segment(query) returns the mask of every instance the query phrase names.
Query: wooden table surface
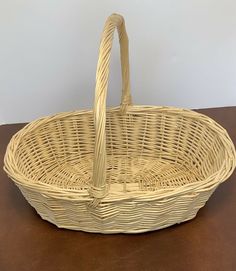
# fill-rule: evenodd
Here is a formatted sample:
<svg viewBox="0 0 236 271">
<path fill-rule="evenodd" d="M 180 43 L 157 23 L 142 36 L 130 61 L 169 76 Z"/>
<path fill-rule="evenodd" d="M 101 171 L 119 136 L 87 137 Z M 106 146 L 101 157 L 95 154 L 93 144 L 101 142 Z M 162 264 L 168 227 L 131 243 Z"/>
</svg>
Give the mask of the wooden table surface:
<svg viewBox="0 0 236 271">
<path fill-rule="evenodd" d="M 111 235 L 94 234 L 60 229 L 53 225 L 41 219 L 23 197 L 18 189 L 2 170 L 4 153 L 11 136 L 21 128 L 24 124 L 13 124 L 0 126 L 0 161 L 1 165 L 0 174 L 0 271 L 31 271 L 38 270 L 47 271 L 74 270 L 78 271 L 89 270 L 101 271 L 106 270 L 120 270 L 124 271 L 141 270 L 173 271 L 178 270 L 185 271 L 219 271 L 236 270 L 236 174 L 234 173 L 229 180 L 220 186 L 194 220 L 161 230 L 142 234 L 132 235 L 119 234 Z M 236 144 L 236 107 L 198 110 L 218 121 L 227 131 Z"/>
</svg>

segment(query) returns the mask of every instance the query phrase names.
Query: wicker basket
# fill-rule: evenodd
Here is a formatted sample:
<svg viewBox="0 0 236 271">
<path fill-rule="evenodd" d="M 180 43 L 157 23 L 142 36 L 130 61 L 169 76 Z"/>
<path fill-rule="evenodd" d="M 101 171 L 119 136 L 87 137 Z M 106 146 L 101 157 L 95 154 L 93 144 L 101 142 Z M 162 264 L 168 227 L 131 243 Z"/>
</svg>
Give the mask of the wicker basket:
<svg viewBox="0 0 236 271">
<path fill-rule="evenodd" d="M 42 218 L 51 222 L 59 227 L 90 232 L 113 233 L 121 232 L 130 233 L 136 233 L 159 229 L 194 218 L 198 210 L 203 206 L 220 183 L 227 179 L 235 168 L 235 148 L 226 131 L 214 121 L 208 117 L 190 110 L 169 107 L 147 106 L 131 106 L 128 52 L 128 40 L 122 15 L 113 14 L 107 20 L 102 34 L 96 78 L 96 87 L 94 111 L 87 110 L 63 113 L 33 121 L 13 136 L 8 146 L 5 157 L 5 171 L 14 181 L 30 204 L 35 208 Z M 121 106 L 106 110 L 106 102 L 111 48 L 115 28 L 118 28 L 122 68 L 122 99 Z"/>
</svg>

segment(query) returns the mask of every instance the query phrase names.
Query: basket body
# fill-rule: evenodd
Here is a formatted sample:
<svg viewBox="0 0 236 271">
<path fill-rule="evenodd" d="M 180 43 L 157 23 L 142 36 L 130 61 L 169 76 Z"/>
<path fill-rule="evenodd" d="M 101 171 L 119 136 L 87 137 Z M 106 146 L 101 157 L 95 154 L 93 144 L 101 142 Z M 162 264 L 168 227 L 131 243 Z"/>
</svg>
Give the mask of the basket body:
<svg viewBox="0 0 236 271">
<path fill-rule="evenodd" d="M 50 221 L 59 227 L 90 232 L 111 233 L 123 232 L 128 233 L 138 233 L 162 228 L 191 219 L 204 204 L 220 183 L 227 179 L 235 168 L 235 148 L 226 131 L 210 118 L 189 110 L 168 107 L 146 106 L 132 106 L 131 99 L 129 77 L 128 41 L 123 17 L 114 13 L 108 19 L 105 25 L 101 40 L 97 70 L 94 109 L 93 111 L 78 111 L 59 114 L 34 121 L 13 136 L 7 148 L 4 163 L 4 167 L 7 173 L 17 185 L 29 203 L 33 206 L 43 219 Z M 121 106 L 106 110 L 106 100 L 109 71 L 109 65 L 113 34 L 117 27 L 119 36 L 122 70 L 122 93 Z"/>
<path fill-rule="evenodd" d="M 109 186 L 109 194 L 101 200 L 97 206 L 92 205 L 93 199 L 88 193 L 88 189 L 92 181 L 92 174 L 94 142 L 95 135 L 92 111 L 80 111 L 64 113 L 41 119 L 31 123 L 16 134 L 12 139 L 8 147 L 8 152 L 14 156 L 18 155 L 18 165 L 12 165 L 21 169 L 24 174 L 25 178 L 16 179 L 17 173 L 9 173 L 9 154 L 6 158 L 5 164 L 8 169 L 8 173 L 15 181 L 29 203 L 35 208 L 42 218 L 51 222 L 59 227 L 92 232 L 111 233 L 123 232 L 128 233 L 138 233 L 162 228 L 191 219 L 195 216 L 198 210 L 202 207 L 219 184 L 230 175 L 234 167 L 234 147 L 225 130 L 212 120 L 204 115 L 188 110 L 166 107 L 158 107 L 132 106 L 126 115 L 121 115 L 118 108 L 107 110 L 106 136 L 107 148 L 107 182 Z"/>
</svg>

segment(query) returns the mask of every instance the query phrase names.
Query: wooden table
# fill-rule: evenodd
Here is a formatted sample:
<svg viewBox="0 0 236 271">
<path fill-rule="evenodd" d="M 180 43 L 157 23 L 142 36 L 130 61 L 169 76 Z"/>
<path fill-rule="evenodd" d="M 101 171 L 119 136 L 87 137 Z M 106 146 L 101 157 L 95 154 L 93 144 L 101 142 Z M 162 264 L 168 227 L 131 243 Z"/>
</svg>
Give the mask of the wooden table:
<svg viewBox="0 0 236 271">
<path fill-rule="evenodd" d="M 58 271 L 63 270 L 68 271 L 77 270 L 75 271 L 92 270 L 98 271 L 107 270 L 120 270 L 124 271 L 141 270 L 173 271 L 178 270 L 185 271 L 218 271 L 236 270 L 236 174 L 232 175 L 230 179 L 219 187 L 207 203 L 205 207 L 201 209 L 194 220 L 162 230 L 136 235 L 126 235 L 122 234 L 110 235 L 93 234 L 60 229 L 53 225 L 41 219 L 25 200 L 18 189 L 8 178 L 2 169 L 3 163 L 3 158 L 7 144 L 13 134 L 21 128 L 24 124 L 14 124 L 0 126 L 0 159 L 1 163 L 0 180 L 0 271 L 32 271 L 36 270 L 49 271 Z M 236 144 L 236 107 L 199 110 L 217 121 L 227 129 L 232 139 Z"/>
</svg>

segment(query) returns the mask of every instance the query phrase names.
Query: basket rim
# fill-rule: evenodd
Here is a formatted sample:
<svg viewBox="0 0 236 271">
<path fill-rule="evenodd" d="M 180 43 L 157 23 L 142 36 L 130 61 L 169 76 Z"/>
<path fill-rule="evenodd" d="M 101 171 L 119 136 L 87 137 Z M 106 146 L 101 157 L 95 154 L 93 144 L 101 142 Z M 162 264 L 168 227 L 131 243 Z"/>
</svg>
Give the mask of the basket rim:
<svg viewBox="0 0 236 271">
<path fill-rule="evenodd" d="M 147 195 L 150 200 L 153 200 L 169 197 L 179 194 L 207 190 L 217 186 L 228 178 L 234 170 L 236 165 L 236 153 L 234 145 L 226 130 L 219 124 L 211 118 L 201 113 L 188 109 L 175 107 L 165 106 L 133 105 L 128 107 L 127 114 L 144 114 L 147 112 L 155 114 L 158 112 L 165 112 L 168 114 L 179 114 L 185 117 L 195 119 L 202 122 L 215 132 L 216 132 L 225 148 L 225 158 L 226 160 L 218 171 L 207 177 L 206 179 L 188 184 L 183 185 L 179 187 L 174 187 L 168 190 L 164 189 L 161 189 L 153 191 L 134 191 L 119 193 L 114 193 L 110 192 L 102 201 L 106 201 L 121 200 L 129 198 L 138 198 L 140 201 L 147 200 Z M 8 144 L 4 158 L 4 169 L 10 178 L 15 182 L 17 186 L 39 192 L 47 197 L 74 200 L 87 200 L 91 199 L 88 193 L 88 189 L 82 190 L 66 189 L 41 182 L 33 182 L 21 172 L 17 166 L 15 156 L 19 143 L 23 140 L 25 135 L 39 128 L 40 126 L 53 121 L 83 114 L 93 113 L 93 110 L 88 110 L 84 109 L 58 113 L 37 119 L 29 123 L 20 130 L 13 136 Z M 110 113 L 120 111 L 120 107 L 107 108 L 107 112 Z"/>
</svg>

